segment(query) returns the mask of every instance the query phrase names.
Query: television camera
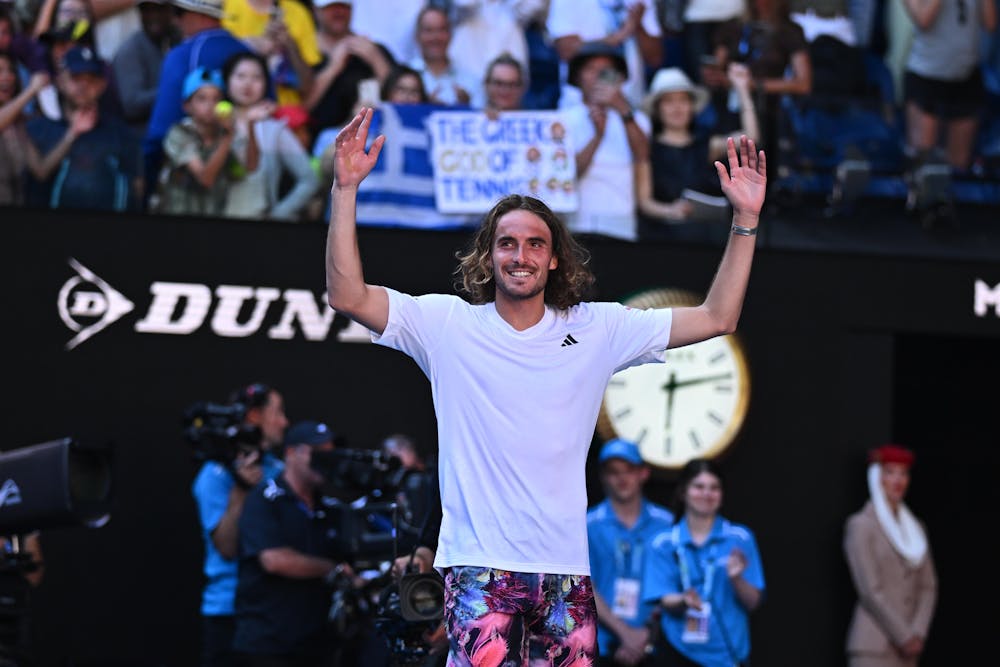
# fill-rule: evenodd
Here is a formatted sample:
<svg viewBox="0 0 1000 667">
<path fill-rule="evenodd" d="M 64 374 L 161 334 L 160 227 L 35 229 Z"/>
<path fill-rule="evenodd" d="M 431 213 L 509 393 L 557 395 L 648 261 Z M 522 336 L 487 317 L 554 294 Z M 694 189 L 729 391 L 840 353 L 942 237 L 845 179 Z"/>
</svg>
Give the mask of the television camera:
<svg viewBox="0 0 1000 667">
<path fill-rule="evenodd" d="M 215 461 L 227 466 L 231 466 L 239 454 L 260 450 L 261 433 L 258 427 L 243 423 L 248 408 L 241 403 L 222 404 L 204 401 L 199 401 L 191 405 L 184 411 L 182 421 L 184 437 L 195 449 L 195 458 L 201 461 Z"/>
<path fill-rule="evenodd" d="M 443 615 L 444 593 L 443 581 L 437 573 L 422 574 L 410 571 L 398 578 L 388 570 L 398 555 L 414 551 L 419 545 L 425 516 L 414 516 L 408 505 L 405 491 L 414 487 L 406 482 L 412 472 L 402 468 L 399 458 L 387 456 L 379 451 L 339 447 L 329 451 L 314 451 L 311 464 L 326 480 L 323 490 L 324 513 L 336 536 L 337 549 L 356 572 L 375 572 L 361 589 L 356 589 L 346 577 L 335 578 L 330 617 L 341 636 L 353 635 L 369 620 L 387 641 L 393 665 L 416 665 L 425 663 L 430 647 L 425 637 L 438 626 Z"/>
</svg>

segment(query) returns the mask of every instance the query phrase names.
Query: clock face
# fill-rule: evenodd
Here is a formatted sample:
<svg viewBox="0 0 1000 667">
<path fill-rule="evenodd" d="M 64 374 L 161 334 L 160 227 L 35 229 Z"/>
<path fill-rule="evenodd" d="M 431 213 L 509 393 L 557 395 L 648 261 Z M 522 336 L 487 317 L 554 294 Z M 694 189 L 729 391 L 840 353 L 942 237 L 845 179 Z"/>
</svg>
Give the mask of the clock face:
<svg viewBox="0 0 1000 667">
<path fill-rule="evenodd" d="M 712 458 L 731 444 L 744 420 L 749 400 L 749 376 L 745 356 L 738 340 L 733 335 L 716 337 L 696 344 L 666 350 L 666 364 L 647 364 L 623 370 L 612 377 L 606 390 L 598 427 L 604 438 L 619 437 L 636 442 L 644 459 L 652 465 L 670 469 L 680 468 L 693 458 Z"/>
</svg>

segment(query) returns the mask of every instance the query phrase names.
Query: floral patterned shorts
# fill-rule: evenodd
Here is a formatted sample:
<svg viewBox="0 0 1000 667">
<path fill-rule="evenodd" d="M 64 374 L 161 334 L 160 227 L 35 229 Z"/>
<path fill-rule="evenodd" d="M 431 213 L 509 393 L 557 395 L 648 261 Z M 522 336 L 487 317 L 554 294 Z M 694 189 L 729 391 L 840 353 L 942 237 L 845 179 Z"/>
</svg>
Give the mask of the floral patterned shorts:
<svg viewBox="0 0 1000 667">
<path fill-rule="evenodd" d="M 513 572 L 484 567 L 449 567 L 445 577 L 445 619 L 450 645 L 447 667 L 589 667 L 596 663 L 596 610 L 590 577 L 578 575 L 558 575 Z"/>
</svg>

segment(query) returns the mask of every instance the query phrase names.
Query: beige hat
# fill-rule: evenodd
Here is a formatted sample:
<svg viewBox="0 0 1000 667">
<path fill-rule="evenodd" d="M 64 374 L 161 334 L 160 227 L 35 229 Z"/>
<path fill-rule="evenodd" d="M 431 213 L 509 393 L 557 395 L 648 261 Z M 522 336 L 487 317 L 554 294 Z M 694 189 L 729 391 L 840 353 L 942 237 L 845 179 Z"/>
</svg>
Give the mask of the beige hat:
<svg viewBox="0 0 1000 667">
<path fill-rule="evenodd" d="M 695 114 L 699 113 L 709 102 L 710 95 L 707 89 L 693 84 L 686 74 L 679 68 L 672 67 L 658 70 L 651 83 L 649 92 L 643 101 L 642 106 L 646 114 L 652 117 L 655 113 L 655 106 L 660 96 L 669 92 L 686 92 L 691 95 Z"/>
<path fill-rule="evenodd" d="M 213 18 L 221 19 L 223 16 L 223 4 L 222 0 L 171 0 L 171 4 L 179 8 L 184 10 L 209 16 Z"/>
</svg>

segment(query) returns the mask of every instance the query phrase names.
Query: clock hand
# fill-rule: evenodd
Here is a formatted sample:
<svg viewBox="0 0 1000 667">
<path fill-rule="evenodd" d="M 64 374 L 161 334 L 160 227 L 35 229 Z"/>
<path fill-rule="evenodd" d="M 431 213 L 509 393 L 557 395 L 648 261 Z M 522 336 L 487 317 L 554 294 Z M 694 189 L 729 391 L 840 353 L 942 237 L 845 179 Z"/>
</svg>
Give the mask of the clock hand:
<svg viewBox="0 0 1000 667">
<path fill-rule="evenodd" d="M 683 387 L 726 379 L 732 378 L 732 373 L 725 373 L 716 375 L 689 379 L 680 381 L 676 381 L 674 376 L 672 373 L 668 385 L 663 385 L 665 390 L 669 384 L 670 387 L 670 391 Z"/>
<path fill-rule="evenodd" d="M 670 418 L 674 411 L 674 390 L 676 386 L 677 375 L 672 371 L 670 373 L 670 380 L 667 384 L 663 385 L 663 389 L 667 392 L 667 430 L 670 431 Z"/>
<path fill-rule="evenodd" d="M 671 426 L 672 411 L 674 394 L 676 387 L 676 372 L 671 371 L 668 382 L 661 388 L 667 393 L 666 412 L 666 422 L 665 427 L 669 430 Z"/>
</svg>

